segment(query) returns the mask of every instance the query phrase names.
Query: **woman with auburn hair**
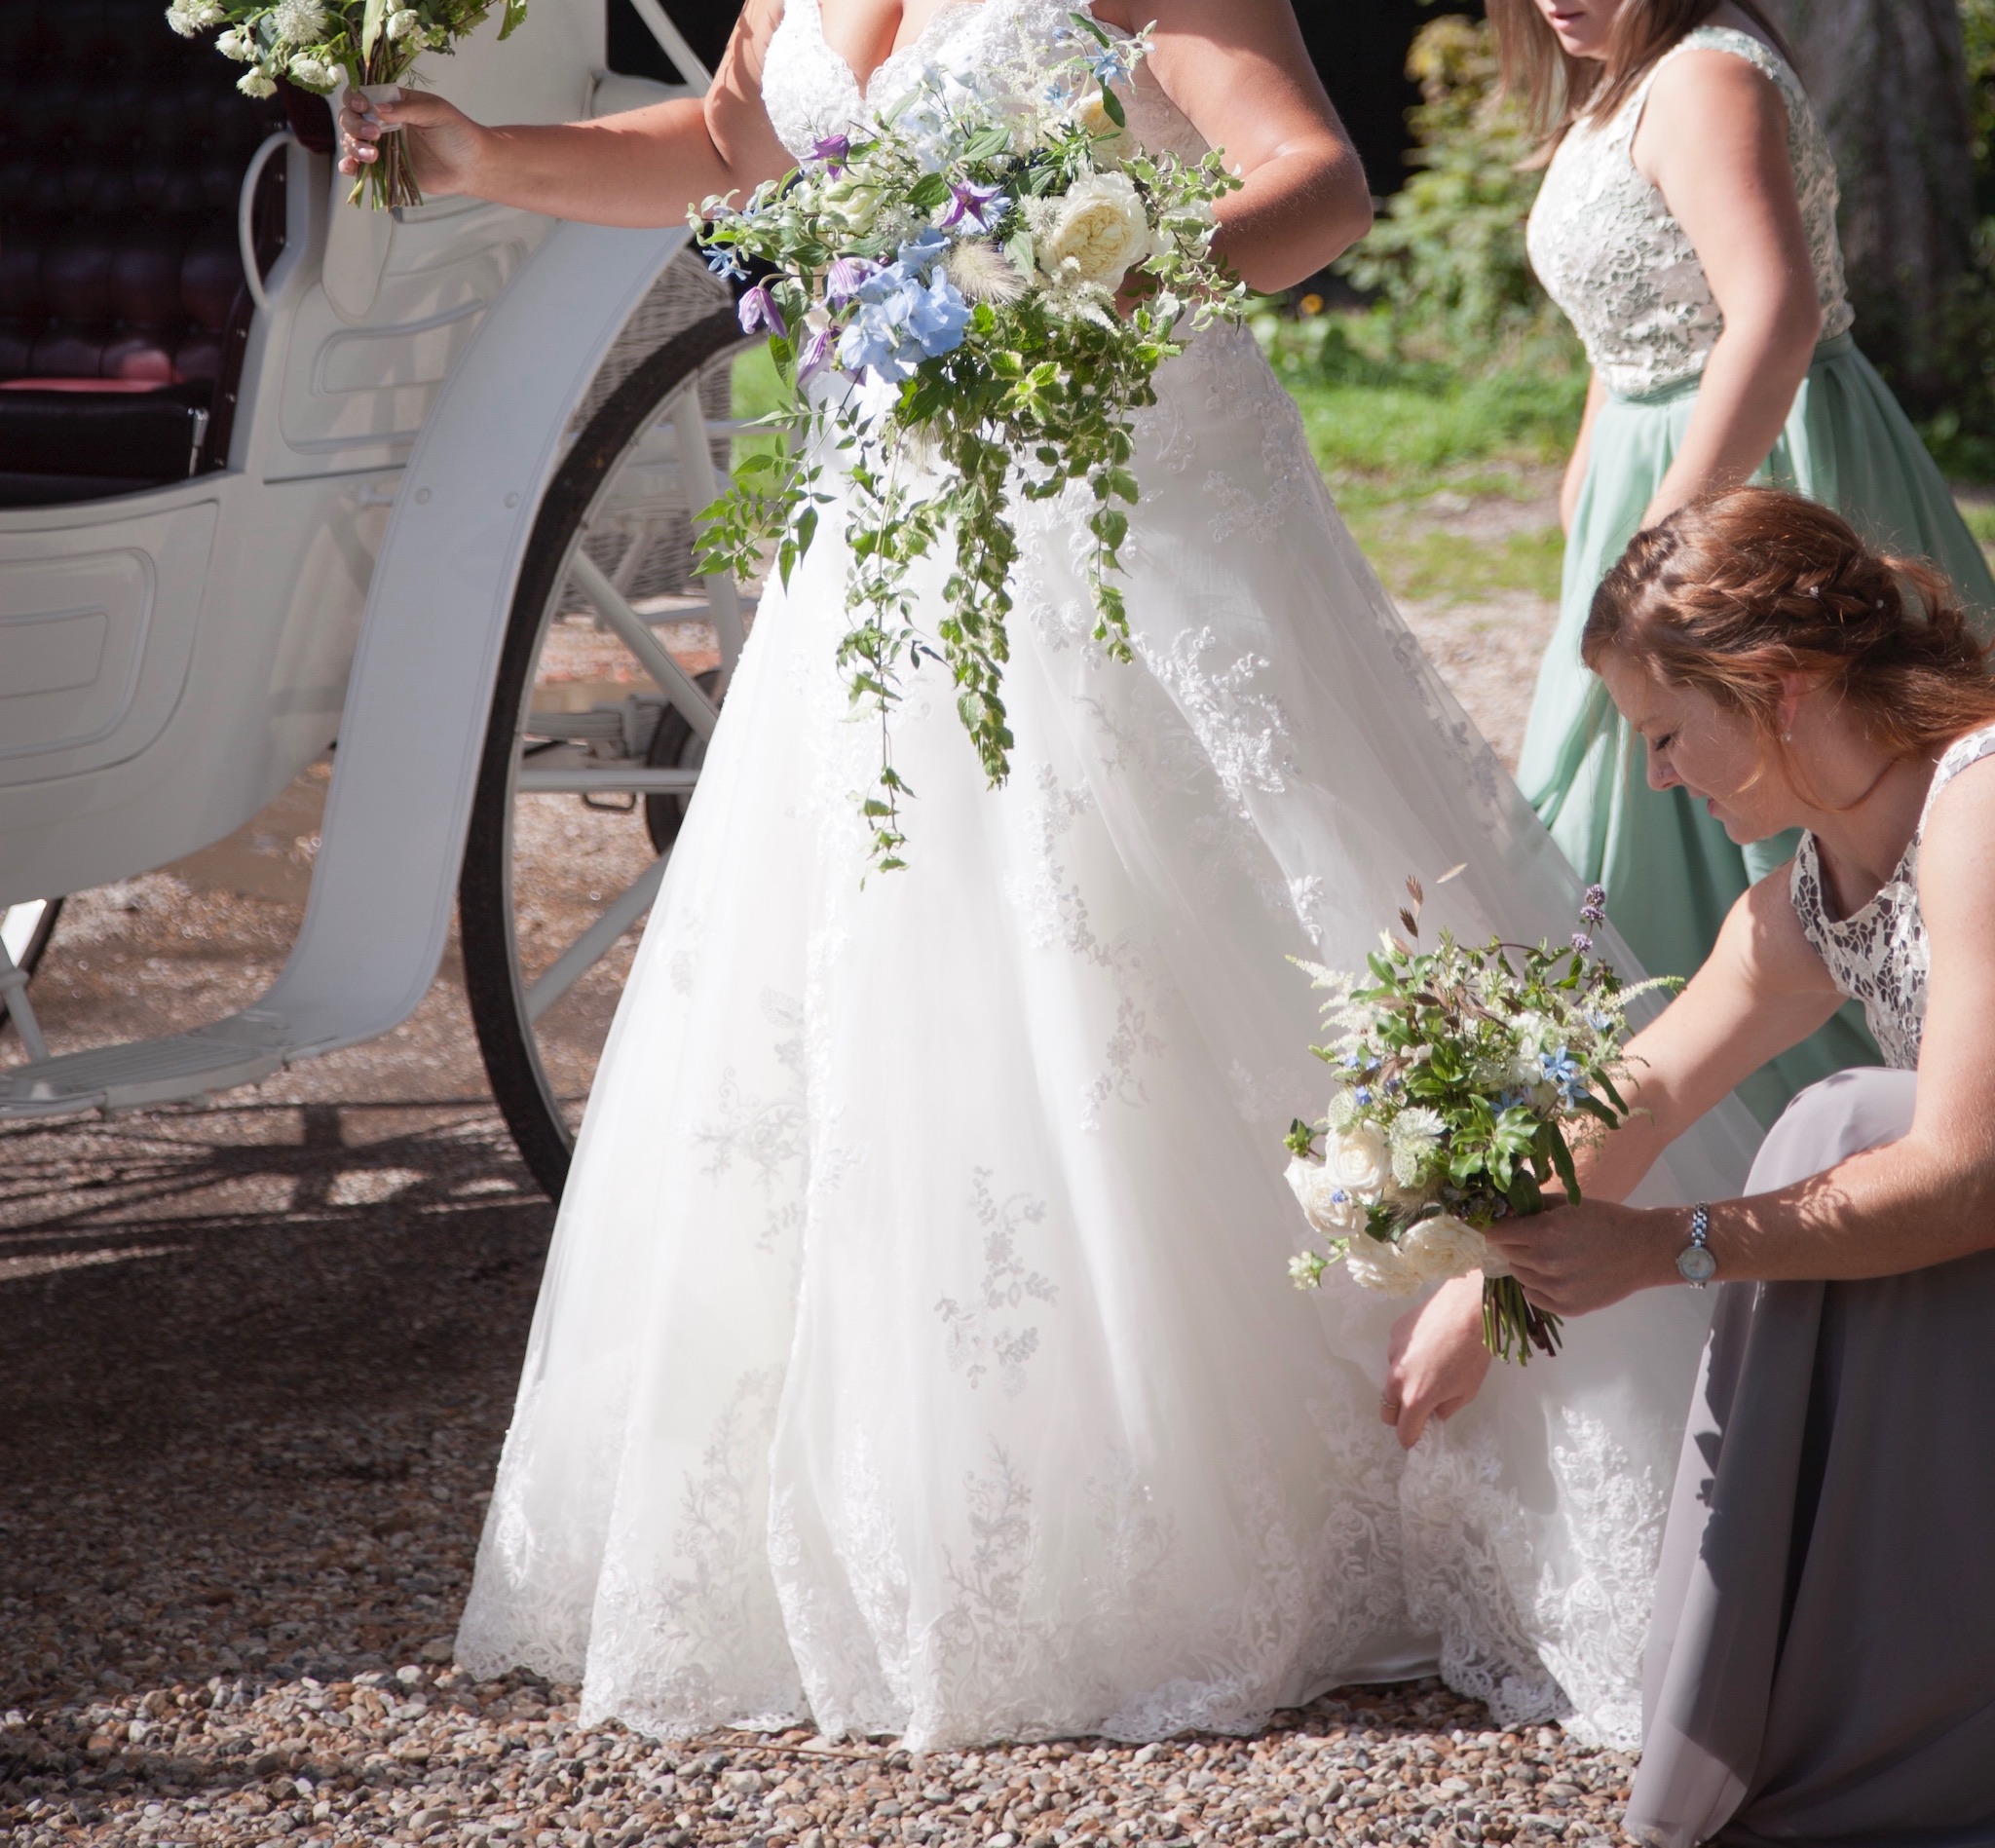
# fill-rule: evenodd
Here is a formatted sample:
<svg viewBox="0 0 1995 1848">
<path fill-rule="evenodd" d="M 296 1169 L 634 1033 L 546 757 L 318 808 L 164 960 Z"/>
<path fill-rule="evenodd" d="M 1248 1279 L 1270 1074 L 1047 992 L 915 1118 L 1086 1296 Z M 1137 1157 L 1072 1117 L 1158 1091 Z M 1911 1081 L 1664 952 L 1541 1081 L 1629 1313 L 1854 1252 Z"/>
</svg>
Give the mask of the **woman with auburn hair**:
<svg viewBox="0 0 1995 1848">
<path fill-rule="evenodd" d="M 1547 173 L 1529 221 L 1528 249 L 1538 276 L 1580 333 L 1594 369 L 1585 417 L 1561 496 L 1567 538 L 1560 625 L 1540 672 L 1518 779 L 1583 878 L 1606 886 L 1613 915 L 1651 974 L 1688 974 L 1706 956 L 1729 906 L 1750 881 L 1791 853 L 1790 844 L 1733 840 L 1676 791 L 1644 789 L 1626 728 L 1580 660 L 1579 638 L 1598 583 L 1634 535 L 1699 494 L 1757 478 L 1838 508 L 1873 545 L 1933 559 L 1950 574 L 1978 622 L 1995 614 L 1995 585 L 1937 470 L 1889 391 L 1854 345 L 1835 224 L 1838 180 L 1825 140 L 1771 20 L 1750 0 L 1488 0 L 1509 84 L 1526 94 L 1548 141 Z M 1741 1088 L 1764 1123 L 1801 1084 L 1876 1054 L 1851 1017 L 1834 1022 Z"/>
<path fill-rule="evenodd" d="M 1709 961 L 1629 1050 L 1631 1117 L 1581 1154 L 1586 1202 L 1491 1229 L 1533 1302 L 1579 1315 L 1652 1287 L 1721 1285 L 1670 1512 L 1645 1675 L 1645 1740 L 1627 1828 L 1663 1848 L 1701 1842 L 1977 1843 L 1995 1840 L 1995 1601 L 1984 1566 L 1995 1512 L 1995 687 L 1951 585 L 1927 564 L 1874 551 L 1835 513 L 1786 493 L 1746 487 L 1689 504 L 1640 535 L 1599 588 L 1582 645 L 1626 724 L 1646 742 L 1648 786 L 1698 804 L 1740 844 L 1804 828 L 1793 860 L 1737 900 Z M 1799 1094 L 1764 1140 L 1744 1198 L 1682 1209 L 1618 1206 L 1666 1146 L 1755 1069 L 1820 1028 L 1847 999 L 1862 1001 L 1887 1066 L 1841 1072 Z"/>
</svg>

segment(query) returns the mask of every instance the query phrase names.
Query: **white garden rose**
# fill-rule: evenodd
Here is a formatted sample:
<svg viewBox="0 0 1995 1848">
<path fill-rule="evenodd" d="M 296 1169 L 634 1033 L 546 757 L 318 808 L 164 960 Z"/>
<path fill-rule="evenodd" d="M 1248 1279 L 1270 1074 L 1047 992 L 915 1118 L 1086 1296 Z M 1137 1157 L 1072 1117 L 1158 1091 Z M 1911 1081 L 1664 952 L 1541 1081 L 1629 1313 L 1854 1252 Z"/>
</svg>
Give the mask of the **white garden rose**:
<svg viewBox="0 0 1995 1848">
<path fill-rule="evenodd" d="M 1425 1280 L 1396 1245 L 1361 1234 L 1351 1240 L 1345 1258 L 1345 1267 L 1354 1282 L 1372 1292 L 1398 1297 L 1412 1296 L 1421 1288 Z"/>
<path fill-rule="evenodd" d="M 1120 172 L 1093 173 L 1083 178 L 1060 201 L 1037 249 L 1038 264 L 1055 283 L 1070 286 L 1084 283 L 1113 289 L 1132 266 L 1150 255 L 1151 236 L 1143 202 L 1132 181 Z"/>
<path fill-rule="evenodd" d="M 1369 1206 L 1381 1198 L 1391 1171 L 1391 1155 L 1385 1139 L 1375 1125 L 1361 1121 L 1341 1131 L 1329 1142 L 1325 1168 L 1334 1176 L 1336 1183 Z"/>
<path fill-rule="evenodd" d="M 1119 125 L 1110 116 L 1099 90 L 1091 90 L 1069 111 L 1071 119 L 1096 138 L 1090 158 L 1099 166 L 1115 166 L 1133 150 L 1133 143 L 1126 127 Z"/>
<path fill-rule="evenodd" d="M 1286 1178 L 1312 1227 L 1330 1237 L 1347 1236 L 1363 1227 L 1363 1205 L 1348 1189 L 1340 1186 L 1326 1164 L 1298 1157 L 1289 1163 Z"/>
<path fill-rule="evenodd" d="M 1454 1216 L 1441 1215 L 1423 1220 L 1403 1234 L 1400 1253 L 1423 1282 L 1444 1281 L 1484 1267 L 1490 1252 L 1482 1232 Z"/>
</svg>

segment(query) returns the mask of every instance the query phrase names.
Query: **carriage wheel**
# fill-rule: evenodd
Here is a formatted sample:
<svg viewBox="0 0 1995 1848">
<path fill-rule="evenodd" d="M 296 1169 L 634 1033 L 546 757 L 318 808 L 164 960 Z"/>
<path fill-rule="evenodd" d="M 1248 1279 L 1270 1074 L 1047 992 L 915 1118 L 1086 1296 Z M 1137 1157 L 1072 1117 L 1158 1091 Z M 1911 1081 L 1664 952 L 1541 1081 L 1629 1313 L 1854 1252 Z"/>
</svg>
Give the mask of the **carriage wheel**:
<svg viewBox="0 0 1995 1848">
<path fill-rule="evenodd" d="M 733 580 L 703 581 L 693 572 L 693 514 L 715 499 L 736 426 L 728 414 L 727 376 L 747 343 L 730 307 L 676 333 L 621 383 L 584 427 L 548 487 L 526 553 L 505 641 L 461 874 L 459 900 L 468 997 L 492 1089 L 529 1169 L 550 1196 L 559 1199 L 593 1071 L 646 917 L 688 808 L 751 604 Z"/>
<path fill-rule="evenodd" d="M 12 1031 L 27 1042 L 29 1058 L 41 1055 L 40 1032 L 31 1024 L 26 1034 L 6 1003 L 6 991 L 11 990 L 17 971 L 24 991 L 25 979 L 32 976 L 52 937 L 62 906 L 61 897 L 0 906 L 0 1036 Z M 31 1009 L 26 1017 L 33 1022 Z"/>
</svg>

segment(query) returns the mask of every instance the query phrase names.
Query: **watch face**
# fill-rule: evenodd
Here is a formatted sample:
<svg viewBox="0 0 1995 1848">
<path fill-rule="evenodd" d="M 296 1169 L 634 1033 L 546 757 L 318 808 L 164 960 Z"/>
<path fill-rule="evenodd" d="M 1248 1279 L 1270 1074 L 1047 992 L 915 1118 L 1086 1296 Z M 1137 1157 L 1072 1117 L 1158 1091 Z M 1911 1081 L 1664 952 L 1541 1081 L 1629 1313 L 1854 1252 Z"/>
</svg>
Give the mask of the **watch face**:
<svg viewBox="0 0 1995 1848">
<path fill-rule="evenodd" d="M 1713 1276 L 1717 1267 L 1715 1258 L 1707 1248 L 1693 1244 L 1685 1247 L 1677 1256 L 1675 1263 L 1680 1275 L 1689 1283 L 1705 1283 Z"/>
</svg>

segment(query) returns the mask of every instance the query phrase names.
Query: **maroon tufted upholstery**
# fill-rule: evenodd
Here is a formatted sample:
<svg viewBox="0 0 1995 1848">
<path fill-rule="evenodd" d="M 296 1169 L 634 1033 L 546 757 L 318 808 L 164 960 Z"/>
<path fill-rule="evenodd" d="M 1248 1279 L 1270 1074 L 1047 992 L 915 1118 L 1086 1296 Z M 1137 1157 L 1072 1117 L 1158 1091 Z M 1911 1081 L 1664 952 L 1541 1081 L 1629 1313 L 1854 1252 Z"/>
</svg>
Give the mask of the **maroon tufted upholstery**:
<svg viewBox="0 0 1995 1848">
<path fill-rule="evenodd" d="M 183 42 L 165 23 L 162 0 L 0 0 L 0 505 L 92 498 L 175 478 L 225 461 L 237 376 L 251 315 L 234 229 L 239 185 L 250 154 L 284 115 L 278 102 L 251 102 L 233 89 L 240 68 L 217 56 L 208 37 Z M 266 267 L 282 245 L 282 163 L 271 163 L 258 203 L 258 242 Z M 87 381 L 156 383 L 158 393 L 76 391 Z M 36 390 L 44 378 L 71 389 Z"/>
</svg>

